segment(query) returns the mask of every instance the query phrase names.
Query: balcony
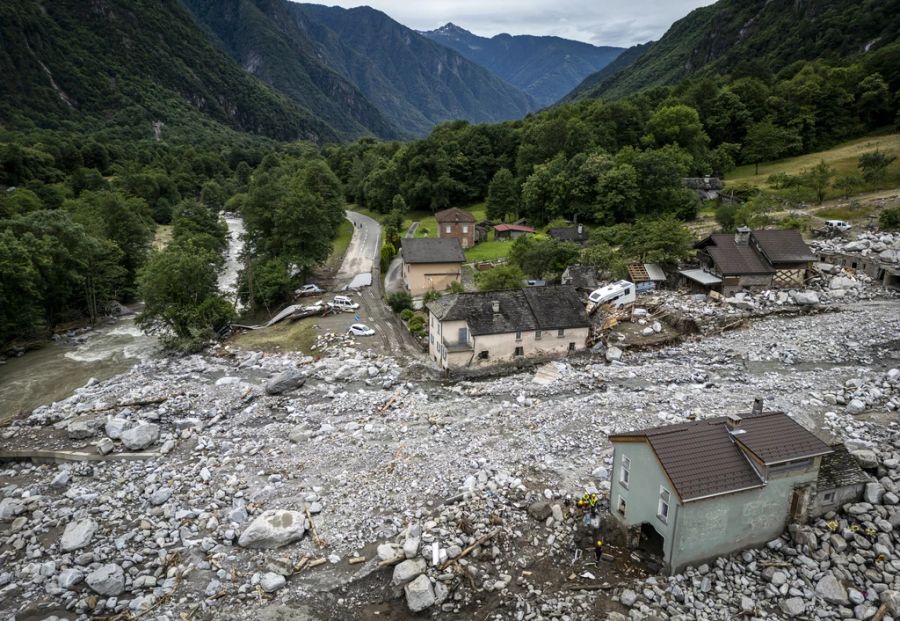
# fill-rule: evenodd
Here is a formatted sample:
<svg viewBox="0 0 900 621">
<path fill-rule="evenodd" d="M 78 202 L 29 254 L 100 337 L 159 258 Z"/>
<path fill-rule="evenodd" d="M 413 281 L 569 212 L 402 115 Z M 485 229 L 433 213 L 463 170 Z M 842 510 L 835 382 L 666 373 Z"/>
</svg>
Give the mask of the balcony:
<svg viewBox="0 0 900 621">
<path fill-rule="evenodd" d="M 467 342 L 459 342 L 449 343 L 446 339 L 442 339 L 443 345 L 448 353 L 452 353 L 469 352 L 474 350 L 474 345 Z"/>
</svg>

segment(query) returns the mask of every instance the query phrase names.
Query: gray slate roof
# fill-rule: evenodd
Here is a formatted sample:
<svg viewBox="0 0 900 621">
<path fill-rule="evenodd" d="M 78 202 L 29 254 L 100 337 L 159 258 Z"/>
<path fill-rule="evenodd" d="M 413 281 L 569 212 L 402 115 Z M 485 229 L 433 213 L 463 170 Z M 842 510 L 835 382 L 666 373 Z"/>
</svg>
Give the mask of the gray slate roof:
<svg viewBox="0 0 900 621">
<path fill-rule="evenodd" d="M 817 260 L 811 250 L 803 240 L 798 230 L 772 230 L 756 230 L 752 232 L 752 239 L 756 241 L 764 257 L 772 264 L 787 263 L 803 263 Z"/>
<path fill-rule="evenodd" d="M 819 492 L 850 486 L 860 485 L 870 482 L 869 476 L 864 472 L 855 458 L 850 454 L 845 445 L 839 443 L 831 446 L 833 453 L 823 456 L 819 472 L 817 487 Z"/>
<path fill-rule="evenodd" d="M 428 310 L 441 321 L 465 320 L 473 336 L 533 331 L 588 327 L 590 322 L 574 287 L 560 286 L 533 287 L 523 290 L 510 290 L 446 295 L 427 305 Z M 499 302 L 499 312 L 495 314 L 492 307 L 494 301 Z"/>
<path fill-rule="evenodd" d="M 749 245 L 740 245 L 735 242 L 733 234 L 715 234 L 710 236 L 711 243 L 706 249 L 719 271 L 724 275 L 772 274 L 775 270 Z"/>
<path fill-rule="evenodd" d="M 811 450 L 827 454 L 830 448 L 784 413 L 769 412 L 760 414 L 743 416 L 740 426 L 746 433 L 732 435 L 728 430 L 726 417 L 717 417 L 698 421 L 623 433 L 610 436 L 611 441 L 647 440 L 679 496 L 685 501 L 761 487 L 765 484 L 737 443 L 752 443 L 754 455 L 759 452 L 782 461 L 809 456 Z"/>
<path fill-rule="evenodd" d="M 459 240 L 455 238 L 402 238 L 401 243 L 401 250 L 403 261 L 409 264 L 452 263 L 465 263 L 465 257 Z"/>
</svg>

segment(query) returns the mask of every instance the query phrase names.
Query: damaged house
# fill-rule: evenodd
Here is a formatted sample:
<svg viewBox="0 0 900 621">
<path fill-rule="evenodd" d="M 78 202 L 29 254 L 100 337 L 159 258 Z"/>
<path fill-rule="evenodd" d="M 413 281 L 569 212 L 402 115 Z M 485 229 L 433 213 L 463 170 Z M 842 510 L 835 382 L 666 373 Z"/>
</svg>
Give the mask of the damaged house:
<svg viewBox="0 0 900 621">
<path fill-rule="evenodd" d="M 817 258 L 803 240 L 799 232 L 794 230 L 760 230 L 752 231 L 746 227 L 739 227 L 734 234 L 713 234 L 697 243 L 698 256 L 712 274 L 722 280 L 721 293 L 729 295 L 741 290 L 760 290 L 772 288 L 787 288 L 802 287 L 808 271 Z"/>
<path fill-rule="evenodd" d="M 759 546 L 779 536 L 789 522 L 806 520 L 814 503 L 823 458 L 832 454 L 834 450 L 782 412 L 762 412 L 762 401 L 757 398 L 751 414 L 740 416 L 731 415 L 613 435 L 609 438 L 615 448 L 610 496 L 610 513 L 625 531 L 628 542 L 663 560 L 665 568 L 671 572 L 749 547 Z"/>
<path fill-rule="evenodd" d="M 443 369 L 473 367 L 513 361 L 519 359 L 563 356 L 585 349 L 591 323 L 576 290 L 570 286 L 559 285 L 512 290 L 447 295 L 427 305 L 429 316 L 429 357 Z"/>
</svg>

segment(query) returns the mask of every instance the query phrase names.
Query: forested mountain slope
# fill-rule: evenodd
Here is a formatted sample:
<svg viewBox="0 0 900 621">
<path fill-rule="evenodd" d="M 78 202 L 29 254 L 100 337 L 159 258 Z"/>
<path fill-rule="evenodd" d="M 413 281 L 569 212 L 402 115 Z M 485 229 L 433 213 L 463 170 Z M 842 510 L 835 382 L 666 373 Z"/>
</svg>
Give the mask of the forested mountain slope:
<svg viewBox="0 0 900 621">
<path fill-rule="evenodd" d="M 604 68 L 622 52 L 623 48 L 594 45 L 552 36 L 540 36 L 499 34 L 491 38 L 481 37 L 451 23 L 438 29 L 421 33 L 426 37 L 454 50 L 532 96 L 539 105 L 546 106 L 555 103 L 572 90 L 588 76 Z"/>
<path fill-rule="evenodd" d="M 678 21 L 631 66 L 609 79 L 599 81 L 589 78 L 595 86 L 579 89 L 578 97 L 622 97 L 652 86 L 672 84 L 698 74 L 735 74 L 762 77 L 776 72 L 796 61 L 818 59 L 838 61 L 879 49 L 897 40 L 900 35 L 900 0 L 721 0 L 713 5 L 697 9 Z"/>
<path fill-rule="evenodd" d="M 368 134 L 387 139 L 402 137 L 404 133 L 373 105 L 359 89 L 327 65 L 320 57 L 313 41 L 308 38 L 309 27 L 304 17 L 294 9 L 293 3 L 282 0 L 182 0 L 197 20 L 244 69 L 282 93 L 327 125 L 338 139 L 352 139 Z"/>
<path fill-rule="evenodd" d="M 628 48 L 602 69 L 586 78 L 562 99 L 562 102 L 573 101 L 585 97 L 587 93 L 598 92 L 602 89 L 602 83 L 612 79 L 621 72 L 625 71 L 640 59 L 652 46 L 653 42 L 642 43 Z"/>
<path fill-rule="evenodd" d="M 0 122 L 6 129 L 48 128 L 99 131 L 140 138 L 196 135 L 198 130 L 221 131 L 221 126 L 284 140 L 301 138 L 319 141 L 338 138 L 314 116 L 243 71 L 202 32 L 177 0 L 98 0 L 88 3 L 77 0 L 55 0 L 51 2 L 19 0 L 0 4 Z"/>
</svg>

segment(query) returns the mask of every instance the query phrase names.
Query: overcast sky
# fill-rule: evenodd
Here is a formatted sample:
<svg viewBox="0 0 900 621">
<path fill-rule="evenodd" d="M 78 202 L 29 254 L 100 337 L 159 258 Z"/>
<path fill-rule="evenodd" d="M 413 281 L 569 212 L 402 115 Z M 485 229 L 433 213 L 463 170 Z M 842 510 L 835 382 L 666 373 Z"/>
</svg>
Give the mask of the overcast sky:
<svg viewBox="0 0 900 621">
<path fill-rule="evenodd" d="M 555 35 L 600 45 L 627 46 L 659 38 L 673 22 L 697 7 L 712 4 L 713 0 L 368 0 L 303 0 L 320 4 L 341 6 L 347 8 L 363 5 L 371 6 L 384 12 L 402 24 L 417 30 L 430 30 L 451 22 L 481 36 L 491 36 L 504 32 L 511 34 Z"/>
</svg>

